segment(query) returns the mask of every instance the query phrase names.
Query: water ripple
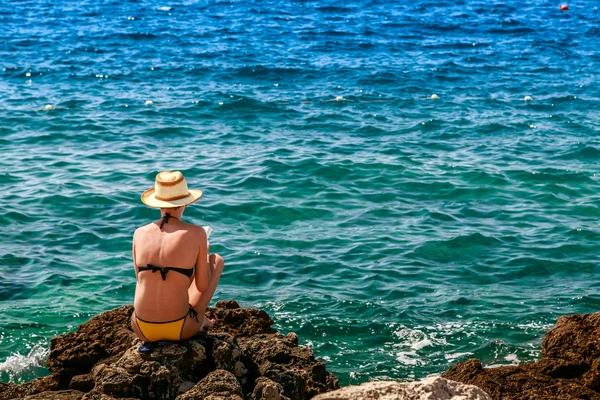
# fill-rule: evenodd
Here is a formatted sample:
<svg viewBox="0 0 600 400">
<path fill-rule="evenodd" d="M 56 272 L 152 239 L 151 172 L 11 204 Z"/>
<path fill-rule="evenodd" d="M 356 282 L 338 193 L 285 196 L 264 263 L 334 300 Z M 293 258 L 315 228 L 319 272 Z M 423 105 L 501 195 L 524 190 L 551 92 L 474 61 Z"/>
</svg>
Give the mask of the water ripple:
<svg viewBox="0 0 600 400">
<path fill-rule="evenodd" d="M 216 298 L 237 298 L 244 306 L 265 307 L 282 331 L 295 331 L 345 384 L 385 378 L 409 380 L 440 372 L 456 361 L 478 356 L 487 366 L 537 360 L 543 334 L 559 315 L 597 311 L 600 301 L 592 276 L 597 270 L 600 165 L 598 59 L 598 12 L 591 4 L 575 3 L 567 14 L 544 2 L 437 2 L 421 0 L 408 4 L 376 0 L 343 5 L 332 2 L 184 2 L 175 6 L 141 2 L 27 2 L 0 5 L 0 149 L 0 224 L 5 228 L 0 254 L 0 381 L 23 380 L 47 373 L 40 363 L 51 337 L 70 330 L 101 311 L 132 301 L 135 284 L 130 257 L 132 232 L 158 215 L 139 203 L 140 192 L 152 186 L 156 170 L 183 170 L 191 186 L 204 190 L 203 200 L 186 210 L 184 219 L 215 228 L 210 248 L 226 257 L 226 268 Z"/>
</svg>

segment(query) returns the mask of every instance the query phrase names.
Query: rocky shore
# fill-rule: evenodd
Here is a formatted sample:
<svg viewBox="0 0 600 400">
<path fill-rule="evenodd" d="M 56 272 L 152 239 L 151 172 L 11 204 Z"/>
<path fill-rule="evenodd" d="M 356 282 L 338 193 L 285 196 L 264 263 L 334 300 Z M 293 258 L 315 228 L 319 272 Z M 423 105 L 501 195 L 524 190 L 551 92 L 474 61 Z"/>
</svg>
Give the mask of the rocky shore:
<svg viewBox="0 0 600 400">
<path fill-rule="evenodd" d="M 236 301 L 221 301 L 206 314 L 216 320 L 214 327 L 190 340 L 157 348 L 147 355 L 140 354 L 136 349 L 141 343 L 130 330 L 129 321 L 133 307 L 125 306 L 100 314 L 81 326 L 75 331 L 52 339 L 48 367 L 52 374 L 21 385 L 0 384 L 0 400 L 14 399 L 83 400 L 137 399 L 150 400 L 218 400 L 299 400 L 311 398 L 318 394 L 340 388 L 337 378 L 327 370 L 324 363 L 314 358 L 312 350 L 298 344 L 298 337 L 293 332 L 285 336 L 272 329 L 273 320 L 262 310 L 240 308 Z"/>
<path fill-rule="evenodd" d="M 478 360 L 472 359 L 457 364 L 442 374 L 444 378 L 477 386 L 483 389 L 495 400 L 550 399 L 573 400 L 577 399 L 600 400 L 600 313 L 564 316 L 558 319 L 557 323 L 545 336 L 542 346 L 542 358 L 535 363 L 493 368 L 484 368 Z"/>
<path fill-rule="evenodd" d="M 52 374 L 21 385 L 0 383 L 0 400 L 16 399 L 37 400 L 109 400 L 114 399 L 147 400 L 305 400 L 362 399 L 366 400 L 459 399 L 463 400 L 512 399 L 600 399 L 600 313 L 562 317 L 544 339 L 542 358 L 535 363 L 485 369 L 478 360 L 473 359 L 458 363 L 438 377 L 432 377 L 420 382 L 405 383 L 393 382 L 370 382 L 362 385 L 340 389 L 337 378 L 327 370 L 324 363 L 315 359 L 310 348 L 298 345 L 298 336 L 292 332 L 284 336 L 272 328 L 273 320 L 262 310 L 241 308 L 235 301 L 221 301 L 206 314 L 216 320 L 215 326 L 205 333 L 185 342 L 157 347 L 149 355 L 140 354 L 136 349 L 141 343 L 129 328 L 132 306 L 124 306 L 98 315 L 73 332 L 53 338 L 47 366 Z"/>
</svg>

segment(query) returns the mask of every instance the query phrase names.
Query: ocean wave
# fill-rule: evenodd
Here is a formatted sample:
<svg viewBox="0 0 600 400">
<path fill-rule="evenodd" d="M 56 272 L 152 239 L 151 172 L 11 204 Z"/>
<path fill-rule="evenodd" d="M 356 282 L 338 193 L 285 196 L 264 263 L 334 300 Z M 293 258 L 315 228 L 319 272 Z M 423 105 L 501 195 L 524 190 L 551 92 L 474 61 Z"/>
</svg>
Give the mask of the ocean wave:
<svg viewBox="0 0 600 400">
<path fill-rule="evenodd" d="M 19 383 L 26 381 L 30 375 L 38 373 L 46 367 L 45 360 L 49 353 L 49 349 L 45 346 L 41 344 L 35 344 L 26 355 L 24 355 L 18 352 L 10 355 L 2 362 L 0 362 L 0 380 L 4 382 Z"/>
<path fill-rule="evenodd" d="M 600 159 L 600 149 L 592 146 L 586 146 L 582 147 L 578 146 L 577 148 L 568 151 L 562 154 L 557 156 L 556 158 L 570 160 L 574 159 L 578 160 L 585 159 Z"/>
</svg>

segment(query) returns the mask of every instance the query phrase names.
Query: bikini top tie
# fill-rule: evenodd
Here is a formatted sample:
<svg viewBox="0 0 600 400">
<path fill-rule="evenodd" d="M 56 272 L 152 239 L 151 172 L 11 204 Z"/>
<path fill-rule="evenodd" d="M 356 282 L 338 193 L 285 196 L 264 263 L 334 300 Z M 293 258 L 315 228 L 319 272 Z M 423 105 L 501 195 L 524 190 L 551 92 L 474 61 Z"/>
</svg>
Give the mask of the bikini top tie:
<svg viewBox="0 0 600 400">
<path fill-rule="evenodd" d="M 161 231 L 163 229 L 163 225 L 168 222 L 170 218 L 177 219 L 179 219 L 173 216 L 168 213 L 166 213 L 162 218 L 162 223 L 161 221 L 160 227 Z"/>
<path fill-rule="evenodd" d="M 174 271 L 182 274 L 190 278 L 192 277 L 195 271 L 195 267 L 189 268 L 165 267 L 149 264 L 145 266 L 139 266 L 138 269 L 139 272 L 147 271 L 151 271 L 153 273 L 160 272 L 163 281 L 166 280 L 166 276 L 169 271 Z"/>
<path fill-rule="evenodd" d="M 166 276 L 170 269 L 169 267 L 164 267 L 148 264 L 147 266 L 149 270 L 150 270 L 154 273 L 158 271 L 160 271 L 163 281 L 166 280 Z"/>
</svg>

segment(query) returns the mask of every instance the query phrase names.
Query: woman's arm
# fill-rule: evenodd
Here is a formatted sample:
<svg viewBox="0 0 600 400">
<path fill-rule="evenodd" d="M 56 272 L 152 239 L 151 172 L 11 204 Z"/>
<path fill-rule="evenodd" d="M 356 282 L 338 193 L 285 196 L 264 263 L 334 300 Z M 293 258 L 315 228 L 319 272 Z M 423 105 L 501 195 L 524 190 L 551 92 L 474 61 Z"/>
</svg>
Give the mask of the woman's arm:
<svg viewBox="0 0 600 400">
<path fill-rule="evenodd" d="M 135 239 L 137 231 L 138 230 L 136 230 L 133 237 L 132 244 L 132 255 L 135 273 L 136 278 L 136 282 L 138 279 L 138 267 L 136 262 L 135 243 L 136 240 Z"/>
<path fill-rule="evenodd" d="M 200 240 L 199 250 L 196 262 L 195 281 L 195 285 L 199 292 L 204 292 L 208 287 L 209 276 L 208 261 L 208 246 L 206 234 L 205 230 L 201 227 L 198 227 Z"/>
</svg>

